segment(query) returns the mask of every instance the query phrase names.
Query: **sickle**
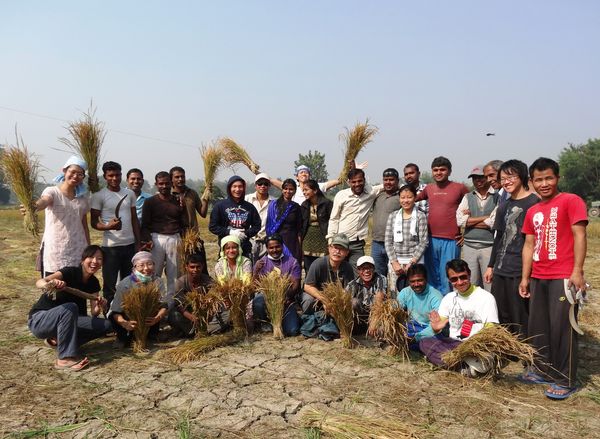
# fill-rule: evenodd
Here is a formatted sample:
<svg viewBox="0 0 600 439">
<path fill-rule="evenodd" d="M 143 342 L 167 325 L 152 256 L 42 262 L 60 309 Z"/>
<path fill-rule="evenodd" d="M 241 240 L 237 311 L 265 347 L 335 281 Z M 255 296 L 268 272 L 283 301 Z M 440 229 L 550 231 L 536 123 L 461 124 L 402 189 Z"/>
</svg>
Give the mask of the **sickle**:
<svg viewBox="0 0 600 439">
<path fill-rule="evenodd" d="M 575 305 L 579 303 L 580 299 L 578 297 L 576 288 L 573 285 L 565 290 L 565 296 L 570 304 L 569 313 L 569 321 L 573 329 L 580 335 L 584 335 L 583 330 L 579 326 L 575 316 Z"/>
<path fill-rule="evenodd" d="M 119 218 L 119 216 L 120 208 L 123 202 L 128 195 L 129 194 L 125 194 L 120 200 L 117 205 L 115 209 L 115 218 Z"/>
</svg>

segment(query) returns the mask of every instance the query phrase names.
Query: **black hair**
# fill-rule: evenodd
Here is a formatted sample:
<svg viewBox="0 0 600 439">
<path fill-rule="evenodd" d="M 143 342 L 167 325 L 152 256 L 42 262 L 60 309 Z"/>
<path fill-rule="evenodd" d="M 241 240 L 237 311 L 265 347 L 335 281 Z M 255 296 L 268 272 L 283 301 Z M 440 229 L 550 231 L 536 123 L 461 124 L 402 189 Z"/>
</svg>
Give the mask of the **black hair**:
<svg viewBox="0 0 600 439">
<path fill-rule="evenodd" d="M 413 163 L 409 163 L 404 166 L 404 170 L 406 170 L 408 168 L 416 168 L 414 169 L 418 172 L 420 172 L 419 166 L 417 164 Z"/>
<path fill-rule="evenodd" d="M 173 166 L 169 171 L 169 177 L 172 179 L 174 172 L 180 172 L 184 174 L 185 174 L 185 170 L 182 167 L 178 166 Z"/>
<path fill-rule="evenodd" d="M 461 259 L 455 259 L 448 261 L 446 264 L 446 274 L 448 274 L 449 270 L 452 270 L 457 273 L 462 272 L 466 272 L 470 274 L 472 272 L 471 271 L 467 262 Z"/>
<path fill-rule="evenodd" d="M 350 180 L 355 177 L 359 175 L 361 175 L 364 179 L 365 175 L 365 174 L 363 170 L 358 168 L 354 168 L 350 170 L 347 175 L 347 179 Z"/>
<path fill-rule="evenodd" d="M 189 254 L 186 257 L 185 261 L 186 265 L 193 263 L 196 264 L 201 264 L 204 268 L 204 261 L 203 254 L 199 252 L 195 253 Z"/>
<path fill-rule="evenodd" d="M 386 177 L 393 177 L 397 179 L 399 179 L 399 175 L 398 171 L 394 168 L 388 168 L 384 170 L 382 175 L 383 175 L 384 179 Z"/>
<path fill-rule="evenodd" d="M 115 162 L 111 161 L 106 161 L 102 166 L 103 175 L 105 175 L 107 171 L 120 171 L 122 170 L 121 165 Z"/>
<path fill-rule="evenodd" d="M 438 167 L 447 167 L 450 172 L 452 169 L 452 165 L 449 159 L 445 157 L 441 156 L 434 158 L 431 164 L 431 168 Z"/>
<path fill-rule="evenodd" d="M 155 182 L 160 178 L 169 178 L 170 181 L 170 176 L 168 172 L 164 171 L 159 171 L 155 176 Z"/>
<path fill-rule="evenodd" d="M 529 178 L 527 165 L 523 162 L 514 158 L 503 163 L 500 167 L 498 171 L 498 180 L 502 179 L 500 173 L 503 173 L 509 175 L 517 175 L 519 178 L 523 187 L 528 190 L 529 188 L 528 181 L 529 183 Z"/>
<path fill-rule="evenodd" d="M 93 257 L 96 252 L 100 251 L 100 252 L 104 258 L 104 253 L 101 247 L 97 245 L 89 245 L 83 250 L 81 258 L 82 262 L 85 258 Z"/>
<path fill-rule="evenodd" d="M 266 237 L 265 242 L 265 244 L 269 245 L 268 244 L 269 242 L 273 240 L 277 241 L 281 244 L 283 244 L 283 240 L 282 236 L 278 233 L 274 233 Z"/>
<path fill-rule="evenodd" d="M 415 275 L 422 275 L 427 281 L 427 270 L 425 265 L 420 263 L 416 263 L 418 264 L 411 265 L 407 271 L 407 279 Z"/>
<path fill-rule="evenodd" d="M 127 172 L 126 177 L 129 178 L 130 174 L 135 173 L 139 173 L 143 179 L 144 177 L 143 173 L 140 169 L 136 168 L 132 168 Z"/>
<path fill-rule="evenodd" d="M 537 170 L 538 171 L 544 171 L 548 169 L 552 170 L 555 176 L 559 177 L 559 164 L 555 161 L 549 158 L 544 157 L 540 157 L 531 164 L 529 168 L 529 175 L 533 180 L 533 172 Z"/>
<path fill-rule="evenodd" d="M 416 198 L 417 192 L 417 190 L 414 185 L 410 184 L 405 184 L 399 188 L 398 194 L 402 193 L 404 191 L 410 191 Z"/>
<path fill-rule="evenodd" d="M 277 202 L 277 208 L 279 215 L 282 215 L 286 209 L 288 204 L 288 202 L 284 200 L 283 196 L 283 192 L 282 192 L 281 196 L 277 199 L 276 204 Z M 292 185 L 295 190 L 297 190 L 297 186 L 296 182 L 292 179 L 290 178 L 286 178 L 282 183 L 281 187 L 282 191 L 283 191 L 283 188 L 287 185 Z"/>
<path fill-rule="evenodd" d="M 305 185 L 317 193 L 317 196 L 324 196 L 324 195 L 317 181 L 313 179 L 310 179 L 305 182 Z"/>
</svg>

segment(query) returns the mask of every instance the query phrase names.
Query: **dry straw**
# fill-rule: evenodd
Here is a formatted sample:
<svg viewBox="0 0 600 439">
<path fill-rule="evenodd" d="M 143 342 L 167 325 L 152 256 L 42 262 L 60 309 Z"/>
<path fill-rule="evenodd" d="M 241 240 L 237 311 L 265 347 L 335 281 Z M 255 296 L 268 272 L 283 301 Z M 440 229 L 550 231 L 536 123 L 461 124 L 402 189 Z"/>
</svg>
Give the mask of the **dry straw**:
<svg viewBox="0 0 600 439">
<path fill-rule="evenodd" d="M 356 123 L 352 130 L 345 128 L 345 133 L 341 134 L 340 137 L 345 143 L 344 165 L 339 178 L 340 181 L 345 181 L 350 170 L 351 164 L 356 158 L 361 150 L 369 143 L 373 140 L 374 135 L 378 132 L 378 128 L 369 124 L 368 118 L 364 123 Z"/>
<path fill-rule="evenodd" d="M 37 237 L 39 234 L 39 223 L 34 201 L 34 192 L 38 174 L 39 162 L 35 155 L 31 154 L 21 139 L 17 135 L 17 146 L 9 146 L 3 151 L 1 156 L 0 165 L 6 179 L 17 197 L 20 204 L 24 206 L 25 211 L 24 224 L 25 230 Z"/>
<path fill-rule="evenodd" d="M 507 360 L 520 360 L 527 365 L 532 365 L 537 352 L 532 346 L 521 340 L 504 326 L 495 324 L 484 328 L 480 331 L 460 344 L 454 349 L 442 355 L 442 358 L 449 368 L 454 368 L 458 366 L 468 357 L 474 357 L 483 363 L 491 365 L 491 368 L 487 374 L 492 375 L 498 374 L 503 367 L 507 364 Z"/>
<path fill-rule="evenodd" d="M 408 359 L 409 355 L 407 328 L 407 322 L 409 318 L 409 313 L 402 307 L 398 303 L 395 299 L 387 299 L 380 302 L 376 302 L 372 305 L 369 320 L 369 332 L 377 333 L 377 337 L 381 339 L 390 345 L 389 354 L 399 356 Z"/>
<path fill-rule="evenodd" d="M 266 275 L 260 277 L 256 282 L 257 290 L 263 293 L 267 310 L 273 329 L 273 336 L 277 339 L 284 339 L 282 324 L 285 307 L 286 295 L 292 284 L 291 278 L 287 275 L 282 275 L 280 270 L 276 268 Z"/>
<path fill-rule="evenodd" d="M 161 291 L 155 282 L 149 282 L 132 287 L 129 291 L 124 294 L 123 301 L 123 308 L 129 320 L 132 320 L 137 322 L 134 332 L 135 339 L 133 345 L 134 352 L 146 352 L 147 338 L 150 327 L 146 323 L 146 318 L 155 316 L 159 311 L 161 304 Z"/>
<path fill-rule="evenodd" d="M 209 145 L 205 145 L 200 149 L 204 167 L 205 181 L 205 188 L 202 195 L 202 199 L 208 201 L 212 199 L 212 189 L 215 178 L 219 168 L 222 166 L 224 158 L 224 152 L 221 146 L 217 142 Z"/>
<path fill-rule="evenodd" d="M 306 412 L 302 417 L 302 425 L 306 428 L 312 428 L 324 433 L 329 437 L 344 439 L 391 439 L 418 438 L 418 433 L 415 428 L 402 422 L 399 416 L 384 416 L 370 417 L 361 415 L 346 413 L 339 413 L 333 414 L 311 409 Z"/>
<path fill-rule="evenodd" d="M 60 138 L 59 140 L 70 148 L 84 159 L 88 167 L 88 183 L 90 191 L 94 193 L 100 190 L 98 179 L 98 165 L 100 158 L 101 147 L 106 134 L 104 123 L 97 119 L 95 113 L 96 111 L 91 105 L 87 112 L 83 112 L 82 118 L 79 121 L 69 122 L 66 128 L 70 137 Z"/>
<path fill-rule="evenodd" d="M 207 334 L 207 328 L 210 320 L 220 309 L 223 303 L 223 299 L 213 291 L 209 290 L 208 293 L 203 286 L 202 288 L 195 289 L 187 293 L 184 305 L 196 319 L 194 326 L 194 331 L 197 338 Z"/>
<path fill-rule="evenodd" d="M 199 360 L 205 354 L 219 347 L 228 346 L 243 340 L 245 336 L 237 332 L 228 332 L 228 333 L 196 338 L 172 349 L 165 351 L 162 355 L 169 361 L 175 364 L 181 364 L 187 362 Z"/>
<path fill-rule="evenodd" d="M 234 278 L 225 278 L 211 286 L 211 291 L 221 297 L 229 306 L 231 320 L 234 332 L 239 333 L 245 336 L 248 334 L 246 322 L 246 309 L 248 305 L 252 288 L 252 284 L 245 280 Z"/>
<path fill-rule="evenodd" d="M 204 252 L 203 240 L 201 238 L 199 228 L 194 227 L 185 230 L 181 237 L 178 247 L 179 267 L 181 272 L 183 273 L 186 263 L 186 259 L 189 255 Z"/>
<path fill-rule="evenodd" d="M 354 320 L 351 295 L 347 292 L 339 281 L 324 284 L 322 294 L 323 298 L 322 302 L 324 306 L 326 313 L 334 319 L 339 330 L 343 346 L 347 348 L 353 348 L 352 332 L 354 324 Z"/>
<path fill-rule="evenodd" d="M 236 164 L 241 163 L 248 167 L 252 173 L 257 174 L 259 171 L 259 165 L 254 162 L 246 150 L 240 145 L 230 138 L 225 137 L 219 140 L 218 144 L 222 147 L 225 161 L 231 166 Z"/>
</svg>

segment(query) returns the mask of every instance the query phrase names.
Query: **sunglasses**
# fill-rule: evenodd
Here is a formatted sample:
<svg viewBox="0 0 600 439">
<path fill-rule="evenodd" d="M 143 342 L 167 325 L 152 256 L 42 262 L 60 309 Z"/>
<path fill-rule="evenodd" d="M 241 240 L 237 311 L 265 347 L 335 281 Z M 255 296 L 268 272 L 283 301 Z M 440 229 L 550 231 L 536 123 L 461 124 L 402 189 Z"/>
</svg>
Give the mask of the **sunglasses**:
<svg viewBox="0 0 600 439">
<path fill-rule="evenodd" d="M 463 275 L 453 276 L 448 278 L 451 283 L 455 283 L 459 281 L 465 281 L 469 279 L 471 277 L 467 274 L 461 274 Z"/>
<path fill-rule="evenodd" d="M 256 183 L 256 186 L 268 186 L 271 184 L 268 182 L 264 182 L 260 181 Z"/>
</svg>

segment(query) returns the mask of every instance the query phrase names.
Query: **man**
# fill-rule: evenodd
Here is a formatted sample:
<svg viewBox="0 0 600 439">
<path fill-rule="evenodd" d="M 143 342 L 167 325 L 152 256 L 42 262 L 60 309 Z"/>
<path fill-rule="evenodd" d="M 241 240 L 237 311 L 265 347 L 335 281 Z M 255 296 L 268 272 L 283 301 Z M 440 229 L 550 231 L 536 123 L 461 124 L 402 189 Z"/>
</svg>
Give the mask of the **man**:
<svg viewBox="0 0 600 439">
<path fill-rule="evenodd" d="M 408 163 L 404 168 L 404 180 L 406 184 L 410 184 L 417 190 L 417 194 L 421 193 L 425 188 L 426 184 L 420 182 L 420 171 L 419 166 L 413 163 Z M 418 209 L 427 215 L 429 209 L 428 200 L 424 199 L 417 202 L 416 205 Z"/>
<path fill-rule="evenodd" d="M 235 236 L 241 240 L 242 255 L 250 259 L 252 247 L 250 241 L 260 230 L 261 226 L 261 219 L 255 207 L 244 199 L 245 194 L 246 182 L 240 177 L 236 175 L 230 178 L 227 185 L 228 198 L 217 202 L 214 206 L 210 217 L 209 228 L 210 232 L 218 236 L 219 242 L 219 248 L 221 239 L 226 236 L 231 235 Z"/>
<path fill-rule="evenodd" d="M 508 326 L 514 334 L 520 335 L 524 340 L 527 336 L 527 327 L 529 312 L 529 300 L 519 296 L 519 287 L 522 271 L 522 253 L 525 237 L 521 231 L 526 214 L 530 207 L 539 202 L 539 197 L 529 191 L 528 182 L 529 178 L 527 165 L 519 160 L 509 160 L 501 165 L 499 172 L 499 180 L 510 197 L 503 205 L 498 207 L 493 228 L 495 232 L 494 243 L 488 267 L 484 276 L 485 282 L 491 282 L 491 292 L 496 299 L 499 315 L 500 323 Z"/>
<path fill-rule="evenodd" d="M 407 327 L 409 337 L 418 343 L 423 339 L 429 337 L 434 337 L 436 333 L 431 326 L 430 319 L 430 314 L 434 311 L 438 310 L 443 297 L 441 293 L 427 283 L 427 272 L 424 264 L 415 264 L 408 269 L 407 274 L 408 286 L 397 293 L 397 300 L 400 305 L 409 312 L 410 318 Z"/>
<path fill-rule="evenodd" d="M 95 229 L 103 232 L 103 238 L 102 247 L 104 255 L 104 262 L 102 267 L 103 287 L 103 295 L 109 307 L 114 297 L 116 284 L 118 279 L 123 279 L 131 273 L 132 267 L 131 260 L 139 247 L 140 241 L 140 232 L 135 203 L 135 194 L 129 189 L 120 187 L 122 179 L 122 169 L 120 164 L 108 160 L 102 165 L 103 176 L 107 186 L 91 196 L 91 226 Z"/>
<path fill-rule="evenodd" d="M 357 262 L 357 266 L 358 276 L 346 286 L 346 291 L 352 296 L 352 306 L 354 314 L 354 326 L 352 332 L 358 334 L 364 334 L 368 328 L 368 321 L 371 308 L 374 303 L 381 303 L 387 295 L 387 278 L 376 271 L 374 259 L 370 256 L 361 256 Z"/>
<path fill-rule="evenodd" d="M 282 328 L 284 336 L 297 336 L 300 328 L 300 320 L 296 308 L 296 301 L 299 291 L 301 276 L 301 268 L 297 260 L 291 255 L 287 255 L 283 253 L 283 237 L 276 233 L 266 238 L 266 244 L 267 254 L 259 259 L 254 266 L 253 275 L 255 279 L 259 278 L 266 275 L 274 270 L 278 270 L 281 276 L 289 276 L 292 282 L 286 294 L 285 307 L 285 312 L 282 321 Z M 253 299 L 252 304 L 254 320 L 263 324 L 268 321 L 265 300 L 263 293 L 259 292 Z"/>
<path fill-rule="evenodd" d="M 551 386 L 544 393 L 550 399 L 565 399 L 577 390 L 576 382 L 578 343 L 576 331 L 580 330 L 576 320 L 578 305 L 583 300 L 587 285 L 584 277 L 583 268 L 587 248 L 586 227 L 588 222 L 585 202 L 577 195 L 559 192 L 559 165 L 552 159 L 540 157 L 529 168 L 529 173 L 534 189 L 542 199 L 527 211 L 522 231 L 526 235 L 523 253 L 522 279 L 519 288 L 521 296 L 530 298 L 530 311 L 528 325 L 528 336 L 538 353 L 535 364 L 541 375 L 529 371 L 520 378 L 528 383 L 547 383 Z"/>
<path fill-rule="evenodd" d="M 429 200 L 428 224 L 430 231 L 429 245 L 425 253 L 425 261 L 430 283 L 443 294 L 447 294 L 449 290 L 447 277 L 444 268 L 447 262 L 459 257 L 460 249 L 457 242 L 461 237 L 456 221 L 455 213 L 464 195 L 469 192 L 464 184 L 453 182 L 449 180 L 452 170 L 451 162 L 441 155 L 433 160 L 431 166 L 434 182 L 427 185 L 423 191 L 417 196 L 417 201 L 424 200 Z"/>
<path fill-rule="evenodd" d="M 491 227 L 494 223 L 494 217 L 498 196 L 496 192 L 490 192 L 490 184 L 484 175 L 482 167 L 476 166 L 467 177 L 471 178 L 475 189 L 464 196 L 456 211 L 456 222 L 458 227 L 465 228 L 462 252 L 462 257 L 467 263 L 471 269 L 471 283 L 482 287 L 489 292 L 492 284 L 484 282 L 484 275 L 490 259 L 494 237 Z"/>
<path fill-rule="evenodd" d="M 350 283 L 354 278 L 354 273 L 351 265 L 346 259 L 349 252 L 350 241 L 345 234 L 338 234 L 333 236 L 328 247 L 328 255 L 320 258 L 312 263 L 305 279 L 304 290 L 301 301 L 303 313 L 312 315 L 317 301 L 322 301 L 322 288 L 325 283 L 340 281 L 344 287 Z"/>
<path fill-rule="evenodd" d="M 493 296 L 488 292 L 470 282 L 471 273 L 469 267 L 465 261 L 460 259 L 453 259 L 446 264 L 447 277 L 452 285 L 454 290 L 443 297 L 438 311 L 432 311 L 430 315 L 431 328 L 438 334 L 449 323 L 449 337 L 435 337 L 423 338 L 419 343 L 419 348 L 430 362 L 441 367 L 447 367 L 441 357 L 444 353 L 455 348 L 463 341 L 469 338 L 487 326 L 498 322 L 496 303 Z M 478 373 L 487 371 L 478 368 L 472 361 L 468 360 L 461 367 L 461 374 L 474 378 Z"/>
<path fill-rule="evenodd" d="M 186 178 L 185 171 L 182 167 L 176 166 L 169 170 L 169 173 L 172 184 L 172 194 L 177 198 L 184 209 L 184 218 L 183 225 L 184 229 L 198 228 L 198 221 L 196 215 L 196 211 L 202 218 L 206 218 L 208 209 L 208 200 L 200 199 L 198 192 L 186 186 Z"/>
<path fill-rule="evenodd" d="M 373 207 L 372 232 L 372 240 L 371 255 L 375 262 L 375 269 L 380 275 L 387 276 L 389 260 L 385 248 L 385 235 L 388 218 L 390 213 L 400 208 L 398 193 L 399 187 L 399 175 L 397 170 L 393 168 L 389 168 L 383 171 L 383 190 L 375 199 Z"/>
<path fill-rule="evenodd" d="M 205 294 L 212 285 L 214 280 L 205 272 L 204 260 L 200 254 L 191 254 L 186 257 L 185 274 L 176 280 L 175 285 L 175 306 L 169 311 L 168 320 L 170 325 L 174 331 L 178 331 L 185 337 L 194 337 L 194 327 L 197 323 L 195 314 L 190 313 L 191 309 L 186 303 L 186 297 L 192 291 L 198 291 Z M 224 330 L 229 327 L 229 311 L 223 310 L 213 317 L 207 326 L 207 334 L 213 334 Z"/>
<path fill-rule="evenodd" d="M 180 203 L 171 193 L 171 179 L 169 173 L 162 171 L 155 175 L 155 183 L 158 193 L 147 200 L 143 205 L 142 224 L 142 246 L 151 250 L 157 276 L 161 277 L 164 269 L 167 279 L 167 302 L 172 309 L 175 287 L 175 280 L 178 274 L 178 248 L 180 241 L 180 236 L 183 226 L 183 209 Z"/>
<path fill-rule="evenodd" d="M 260 230 L 255 237 L 251 239 L 252 249 L 252 261 L 255 263 L 266 254 L 266 247 L 265 242 L 266 234 L 265 230 L 269 203 L 276 198 L 269 194 L 269 189 L 271 184 L 269 176 L 265 173 L 260 173 L 255 176 L 255 193 L 249 194 L 245 196 L 245 200 L 250 203 L 256 208 L 261 220 L 261 226 Z"/>
<path fill-rule="evenodd" d="M 491 189 L 497 193 L 499 197 L 498 202 L 498 207 L 504 203 L 510 196 L 503 188 L 501 182 L 500 183 L 499 170 L 504 161 L 498 160 L 492 160 L 483 167 L 483 171 L 485 176 L 487 180 L 490 185 Z"/>
<path fill-rule="evenodd" d="M 136 197 L 135 200 L 136 213 L 138 218 L 138 221 L 141 225 L 142 213 L 142 208 L 144 203 L 146 199 L 150 198 L 152 195 L 142 191 L 144 183 L 144 179 L 143 174 L 141 170 L 137 168 L 133 168 L 128 171 L 126 176 L 127 180 L 128 188 L 133 191 Z"/>
<path fill-rule="evenodd" d="M 363 169 L 353 168 L 348 173 L 348 181 L 350 188 L 342 190 L 336 194 L 333 205 L 328 226 L 328 239 L 340 233 L 345 235 L 350 239 L 349 248 L 348 259 L 354 269 L 356 268 L 356 264 L 359 257 L 364 256 L 365 239 L 368 234 L 368 223 L 369 213 L 377 196 L 383 189 L 383 185 L 378 185 L 373 187 L 365 184 L 365 175 Z"/>
</svg>

